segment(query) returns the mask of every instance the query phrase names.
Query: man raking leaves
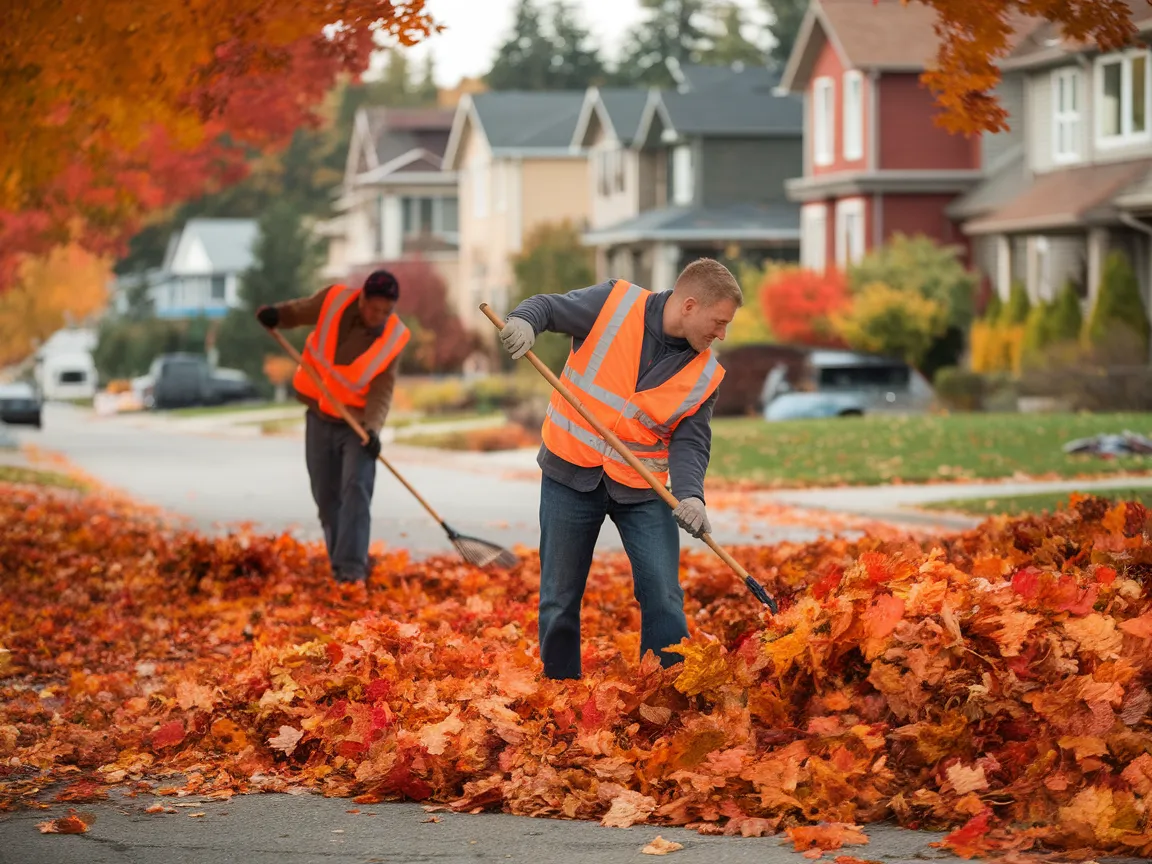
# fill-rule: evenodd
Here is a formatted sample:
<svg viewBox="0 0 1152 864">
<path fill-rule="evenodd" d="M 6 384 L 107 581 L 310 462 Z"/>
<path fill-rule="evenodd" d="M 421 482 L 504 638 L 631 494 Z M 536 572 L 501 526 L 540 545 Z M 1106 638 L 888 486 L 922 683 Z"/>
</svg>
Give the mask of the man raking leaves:
<svg viewBox="0 0 1152 864">
<path fill-rule="evenodd" d="M 743 299 L 738 282 L 721 263 L 701 258 L 685 267 L 671 292 L 654 293 L 619 279 L 564 294 L 534 295 L 511 312 L 501 331 L 501 342 L 515 360 L 527 354 L 538 333 L 547 330 L 571 335 L 573 343 L 561 382 L 594 417 L 592 423 L 558 391 L 553 395 L 543 426 L 543 443 L 538 458 L 543 474 L 541 493 L 539 644 L 546 677 L 580 678 L 580 609 L 595 545 L 606 515 L 616 523 L 632 567 L 635 595 L 641 607 L 641 653 L 656 651 L 665 667 L 682 659 L 666 649 L 688 635 L 679 571 L 678 525 L 696 538 L 712 532 L 704 503 L 703 480 L 710 456 L 712 407 L 724 371 L 709 347 L 715 338 L 722 339 Z M 605 439 L 598 427 L 619 438 L 619 448 Z M 671 479 L 672 493 L 662 488 Z"/>
</svg>

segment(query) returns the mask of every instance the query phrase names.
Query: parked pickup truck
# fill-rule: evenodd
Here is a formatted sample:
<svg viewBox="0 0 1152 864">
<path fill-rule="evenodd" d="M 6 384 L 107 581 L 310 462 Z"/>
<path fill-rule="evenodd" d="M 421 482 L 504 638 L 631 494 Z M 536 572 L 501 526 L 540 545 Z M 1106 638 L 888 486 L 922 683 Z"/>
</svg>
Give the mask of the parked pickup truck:
<svg viewBox="0 0 1152 864">
<path fill-rule="evenodd" d="M 195 354 L 175 353 L 158 356 L 153 362 L 143 388 L 143 401 L 145 408 L 162 409 L 218 404 L 253 399 L 258 395 L 255 387 L 246 374 L 239 370 L 212 368 L 205 357 Z"/>
</svg>

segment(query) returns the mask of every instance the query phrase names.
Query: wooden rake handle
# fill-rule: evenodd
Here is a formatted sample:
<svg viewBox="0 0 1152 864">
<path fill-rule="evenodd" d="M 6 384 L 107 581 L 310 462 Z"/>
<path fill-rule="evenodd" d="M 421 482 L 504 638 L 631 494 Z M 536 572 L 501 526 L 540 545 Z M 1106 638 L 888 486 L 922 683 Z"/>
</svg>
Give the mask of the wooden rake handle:
<svg viewBox="0 0 1152 864">
<path fill-rule="evenodd" d="M 610 429 L 603 425 L 530 349 L 525 356 L 529 361 L 557 392 L 570 403 L 601 437 L 610 444 L 633 469 L 637 471 L 659 496 L 674 510 L 680 503 L 672 494 L 639 460 Z M 722 547 L 707 532 L 700 538 L 738 575 L 747 582 L 751 578 L 745 569 Z M 485 302 L 478 307 L 500 331 L 505 327 L 504 322 Z"/>
<path fill-rule="evenodd" d="M 265 328 L 281 347 L 311 378 L 328 401 L 336 407 L 342 418 L 365 443 L 369 440 L 368 434 L 340 401 L 336 400 L 320 376 L 310 364 L 304 362 L 300 354 L 284 337 L 276 328 Z M 424 507 L 434 519 L 442 525 L 444 521 L 437 512 L 405 479 L 381 453 L 377 458 L 396 478 Z"/>
</svg>

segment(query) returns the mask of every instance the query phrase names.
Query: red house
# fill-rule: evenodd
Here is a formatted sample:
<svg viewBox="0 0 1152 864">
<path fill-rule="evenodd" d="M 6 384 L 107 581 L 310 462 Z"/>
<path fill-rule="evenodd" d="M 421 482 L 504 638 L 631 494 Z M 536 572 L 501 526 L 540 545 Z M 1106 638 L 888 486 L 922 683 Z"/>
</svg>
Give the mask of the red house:
<svg viewBox="0 0 1152 864">
<path fill-rule="evenodd" d="M 967 137 L 946 132 L 933 121 L 940 109 L 918 78 L 936 51 L 935 12 L 921 3 L 904 5 L 898 0 L 812 0 L 779 87 L 805 96 L 804 176 L 787 182 L 788 198 L 801 203 L 801 261 L 814 269 L 850 264 L 897 232 L 924 234 L 944 243 L 968 247 L 966 238 L 945 211 L 949 204 L 980 182 L 985 167 L 1018 144 L 1019 132 Z M 1019 82 L 1008 82 L 998 94 L 1012 115 L 1020 102 Z"/>
</svg>

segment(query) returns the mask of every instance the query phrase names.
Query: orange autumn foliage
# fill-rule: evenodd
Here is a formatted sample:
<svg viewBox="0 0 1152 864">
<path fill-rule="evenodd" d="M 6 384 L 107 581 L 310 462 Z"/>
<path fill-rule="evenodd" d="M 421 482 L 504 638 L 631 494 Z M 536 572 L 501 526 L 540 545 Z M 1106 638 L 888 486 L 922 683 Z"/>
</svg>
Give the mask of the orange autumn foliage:
<svg viewBox="0 0 1152 864">
<path fill-rule="evenodd" d="M 107 282 L 111 274 L 109 263 L 73 244 L 54 249 L 45 256 L 25 259 L 21 264 L 15 285 L 10 291 L 0 294 L 0 367 L 20 361 L 35 350 L 36 340 L 45 340 L 71 320 L 77 324 L 104 309 L 108 298 Z"/>
<path fill-rule="evenodd" d="M 399 549 L 382 556 L 368 593 L 333 587 L 322 547 L 279 536 L 206 537 L 165 527 L 118 499 L 72 497 L 11 485 L 0 487 L 0 555 L 7 577 L 0 608 L 8 659 L 0 671 L 0 807 L 21 807 L 51 780 L 69 780 L 60 800 L 78 801 L 117 784 L 202 795 L 311 789 L 365 803 L 412 798 L 467 812 L 489 808 L 522 815 L 599 820 L 612 825 L 685 825 L 707 833 L 757 836 L 781 831 L 809 857 L 866 841 L 867 824 L 881 820 L 952 830 L 943 843 L 962 855 L 991 855 L 1044 847 L 1140 857 L 1152 854 L 1152 747 L 1149 630 L 1152 547 L 1145 508 L 1085 497 L 1052 516 L 991 520 L 974 532 L 927 540 L 859 538 L 737 549 L 736 553 L 781 601 L 775 618 L 748 599 L 742 583 L 714 557 L 685 552 L 680 563 L 692 636 L 679 646 L 684 662 L 664 671 L 652 656 L 637 658 L 639 617 L 625 557 L 611 554 L 593 564 L 585 612 L 584 679 L 564 682 L 542 679 L 535 644 L 538 560 L 529 553 L 517 571 L 483 572 L 449 557 L 414 563 Z"/>
</svg>

